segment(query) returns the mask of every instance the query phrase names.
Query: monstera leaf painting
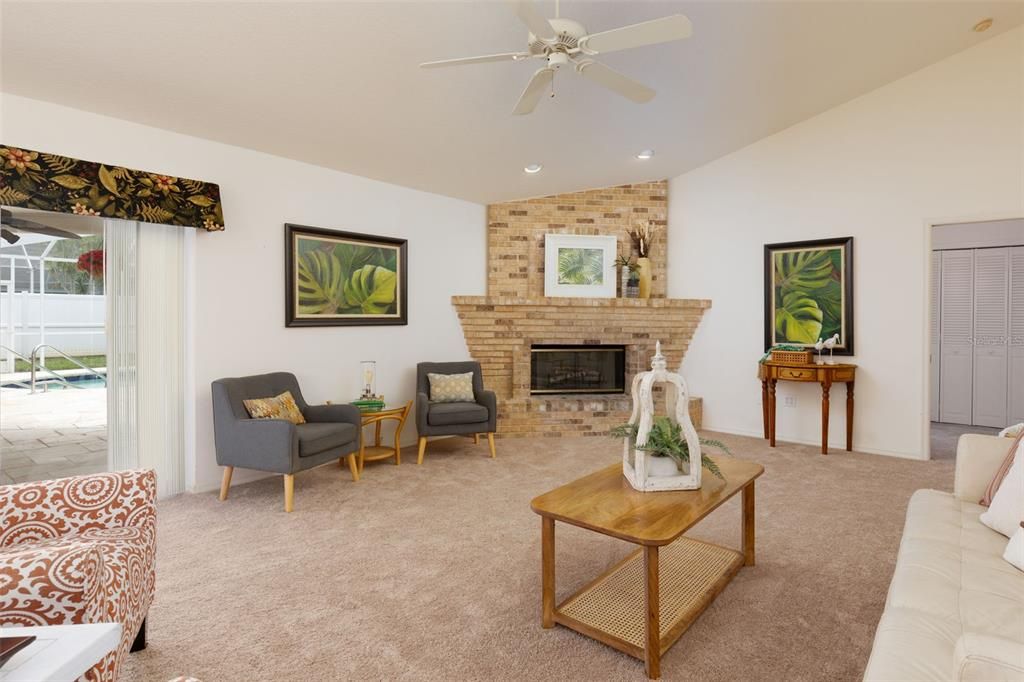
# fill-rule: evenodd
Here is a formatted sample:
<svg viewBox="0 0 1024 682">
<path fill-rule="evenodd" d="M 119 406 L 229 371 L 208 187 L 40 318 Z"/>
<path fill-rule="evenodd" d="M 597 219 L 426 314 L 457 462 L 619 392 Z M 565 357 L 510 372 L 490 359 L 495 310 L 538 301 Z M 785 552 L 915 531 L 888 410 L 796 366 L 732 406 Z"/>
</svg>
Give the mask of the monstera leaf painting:
<svg viewBox="0 0 1024 682">
<path fill-rule="evenodd" d="M 407 324 L 406 240 L 326 230 L 293 225 L 286 225 L 287 251 L 286 269 L 288 292 L 285 323 L 289 326 L 313 326 Z"/>
<path fill-rule="evenodd" d="M 841 341 L 834 351 L 839 354 L 853 354 L 853 297 L 852 238 L 765 245 L 765 348 L 780 344 L 812 346 L 820 339 L 827 339 L 838 333 Z"/>
</svg>

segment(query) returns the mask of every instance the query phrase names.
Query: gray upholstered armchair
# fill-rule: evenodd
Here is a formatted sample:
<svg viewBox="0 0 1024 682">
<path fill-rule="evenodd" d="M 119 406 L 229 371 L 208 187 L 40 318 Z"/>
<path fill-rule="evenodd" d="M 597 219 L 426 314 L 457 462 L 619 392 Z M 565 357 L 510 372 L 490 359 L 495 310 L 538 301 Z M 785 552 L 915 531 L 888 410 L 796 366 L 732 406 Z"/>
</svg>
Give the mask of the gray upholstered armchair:
<svg viewBox="0 0 1024 682">
<path fill-rule="evenodd" d="M 428 437 L 447 435 L 472 435 L 475 442 L 479 443 L 479 434 L 486 432 L 492 458 L 496 456 L 494 439 L 497 413 L 495 392 L 484 390 L 480 365 L 475 361 L 439 363 L 427 362 L 417 364 L 416 423 L 419 437 L 418 444 L 418 464 L 422 464 Z M 443 374 L 463 374 L 473 372 L 474 402 L 455 402 L 431 403 L 429 399 L 430 391 L 428 373 Z"/>
<path fill-rule="evenodd" d="M 340 461 L 346 457 L 354 481 L 360 480 L 356 459 L 361 437 L 360 414 L 357 408 L 348 404 L 309 405 L 304 401 L 295 376 L 290 373 L 280 372 L 246 377 L 220 379 L 212 382 L 212 391 L 217 464 L 225 467 L 220 495 L 222 501 L 227 498 L 234 466 L 284 474 L 285 512 L 291 512 L 293 508 L 294 474 L 334 460 Z M 285 419 L 251 419 L 243 403 L 244 400 L 275 396 L 289 390 L 307 423 L 296 425 Z"/>
</svg>

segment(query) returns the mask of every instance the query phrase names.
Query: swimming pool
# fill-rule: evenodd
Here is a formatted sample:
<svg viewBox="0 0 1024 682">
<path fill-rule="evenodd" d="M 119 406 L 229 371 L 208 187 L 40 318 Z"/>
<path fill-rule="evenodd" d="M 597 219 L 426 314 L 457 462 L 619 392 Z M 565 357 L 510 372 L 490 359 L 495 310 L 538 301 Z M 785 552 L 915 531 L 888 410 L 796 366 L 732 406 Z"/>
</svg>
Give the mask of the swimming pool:
<svg viewBox="0 0 1024 682">
<path fill-rule="evenodd" d="M 107 383 L 103 380 L 98 378 L 91 374 L 82 374 L 63 377 L 66 381 L 72 385 L 70 388 L 78 389 L 86 389 L 105 388 Z M 42 374 L 37 377 L 36 388 L 37 391 L 69 390 L 69 387 L 52 377 L 44 378 Z M 26 386 L 30 383 L 26 378 L 23 383 L 25 385 L 10 383 L 4 384 L 0 387 L 7 389 L 23 389 L 27 390 Z"/>
</svg>

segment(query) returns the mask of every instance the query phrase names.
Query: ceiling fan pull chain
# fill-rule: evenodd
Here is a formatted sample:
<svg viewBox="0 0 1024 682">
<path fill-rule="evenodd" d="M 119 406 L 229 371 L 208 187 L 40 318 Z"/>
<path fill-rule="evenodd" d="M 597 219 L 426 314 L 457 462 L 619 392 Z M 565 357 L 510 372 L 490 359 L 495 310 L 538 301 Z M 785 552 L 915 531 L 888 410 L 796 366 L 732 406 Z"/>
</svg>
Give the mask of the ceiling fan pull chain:
<svg viewBox="0 0 1024 682">
<path fill-rule="evenodd" d="M 555 90 L 554 86 L 555 80 L 555 75 L 553 72 L 552 76 L 550 86 L 551 84 L 550 98 L 554 98 L 555 96 Z"/>
</svg>

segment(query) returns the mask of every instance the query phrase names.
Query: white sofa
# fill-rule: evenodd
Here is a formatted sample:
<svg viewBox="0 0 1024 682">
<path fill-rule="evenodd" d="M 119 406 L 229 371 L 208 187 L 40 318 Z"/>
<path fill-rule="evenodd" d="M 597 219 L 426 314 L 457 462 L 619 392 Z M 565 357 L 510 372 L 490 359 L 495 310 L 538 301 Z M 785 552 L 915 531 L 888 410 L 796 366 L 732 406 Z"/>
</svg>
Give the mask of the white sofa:
<svg viewBox="0 0 1024 682">
<path fill-rule="evenodd" d="M 1012 443 L 1010 439 L 971 434 L 962 436 L 958 444 L 953 494 L 925 489 L 916 491 L 910 499 L 897 563 L 864 677 L 868 682 L 933 680 L 996 681 L 1024 681 L 1024 574 L 1002 558 L 1009 539 L 981 524 L 978 517 L 986 509 L 977 504 Z"/>
</svg>

